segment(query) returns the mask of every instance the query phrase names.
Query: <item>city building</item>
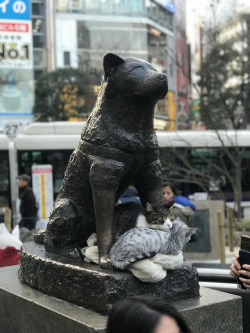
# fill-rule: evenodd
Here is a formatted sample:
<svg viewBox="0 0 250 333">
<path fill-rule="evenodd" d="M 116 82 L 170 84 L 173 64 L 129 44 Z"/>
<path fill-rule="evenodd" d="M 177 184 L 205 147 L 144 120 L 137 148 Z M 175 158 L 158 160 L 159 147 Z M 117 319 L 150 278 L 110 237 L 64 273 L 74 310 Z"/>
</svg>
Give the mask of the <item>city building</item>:
<svg viewBox="0 0 250 333">
<path fill-rule="evenodd" d="M 191 100 L 190 101 L 191 93 L 190 82 L 189 78 L 190 74 L 190 53 L 189 47 L 187 43 L 186 30 L 186 10 L 185 3 L 181 0 L 176 0 L 176 5 L 177 9 L 176 16 L 176 59 L 177 81 L 177 108 L 176 121 L 178 129 L 189 129 L 190 106 Z"/>
<path fill-rule="evenodd" d="M 24 0 L 20 1 L 14 0 L 6 0 L 0 2 L 0 128 L 2 128 L 7 124 L 14 121 L 20 126 L 27 124 L 33 121 L 33 117 L 32 110 L 34 102 L 34 80 L 40 74 L 48 69 L 47 43 L 46 32 L 48 24 L 46 16 L 46 0 Z"/>
<path fill-rule="evenodd" d="M 17 118 L 24 124 L 32 120 L 32 107 L 34 103 L 34 83 L 42 72 L 48 72 L 67 67 L 78 68 L 89 74 L 93 90 L 97 95 L 103 74 L 103 56 L 108 52 L 116 53 L 122 57 L 137 57 L 149 61 L 157 70 L 167 74 L 169 81 L 169 91 L 167 97 L 157 104 L 155 115 L 155 128 L 172 130 L 179 129 L 184 129 L 188 127 L 189 110 L 189 90 L 187 77 L 189 69 L 188 64 L 188 50 L 185 29 L 186 22 L 185 13 L 185 1 L 153 0 L 138 0 L 134 1 L 122 0 L 25 0 L 26 10 L 29 10 L 29 21 L 31 25 L 29 32 L 30 40 L 29 48 L 30 54 L 29 70 L 25 73 L 28 83 L 22 86 L 18 84 L 14 86 L 25 93 L 28 86 L 30 95 L 29 110 L 24 102 L 25 117 Z M 10 0 L 9 6 L 17 0 Z M 2 110 L 0 105 L 0 124 Z"/>
<path fill-rule="evenodd" d="M 49 20 L 50 16 L 49 13 L 50 11 L 49 2 L 46 2 L 46 0 L 31 0 L 31 15 L 32 25 L 33 47 L 33 59 L 34 79 L 36 80 L 39 75 L 44 72 L 48 70 L 48 45 L 47 32 L 49 28 Z"/>
<path fill-rule="evenodd" d="M 57 0 L 55 4 L 55 59 L 56 67 L 68 67 L 79 68 L 89 73 L 94 88 L 97 92 L 103 75 L 103 56 L 108 52 L 116 53 L 123 57 L 137 57 L 149 61 L 158 70 L 169 75 L 169 91 L 168 96 L 157 104 L 155 124 L 156 128 L 165 129 L 176 129 L 176 111 L 177 89 L 175 57 L 176 53 L 175 22 L 176 6 L 171 1 L 153 1 L 145 0 L 131 1 L 119 0 L 99 1 L 77 0 L 73 1 Z"/>
</svg>

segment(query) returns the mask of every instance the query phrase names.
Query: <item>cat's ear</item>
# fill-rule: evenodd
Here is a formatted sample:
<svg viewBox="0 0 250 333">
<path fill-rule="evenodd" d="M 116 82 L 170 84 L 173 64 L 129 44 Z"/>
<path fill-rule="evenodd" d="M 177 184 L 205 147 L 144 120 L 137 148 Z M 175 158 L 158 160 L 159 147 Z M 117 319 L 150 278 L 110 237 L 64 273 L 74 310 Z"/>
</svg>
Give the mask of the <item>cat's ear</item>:
<svg viewBox="0 0 250 333">
<path fill-rule="evenodd" d="M 195 232 L 199 229 L 197 228 L 189 228 L 191 233 L 191 235 L 195 233 L 197 233 Z"/>
<path fill-rule="evenodd" d="M 147 202 L 146 205 L 146 211 L 148 212 L 152 212 L 153 210 L 153 208 L 151 204 Z"/>
<path fill-rule="evenodd" d="M 166 203 L 164 203 L 164 207 L 168 209 L 169 209 L 174 205 L 175 201 L 173 200 L 170 201 Z"/>
</svg>

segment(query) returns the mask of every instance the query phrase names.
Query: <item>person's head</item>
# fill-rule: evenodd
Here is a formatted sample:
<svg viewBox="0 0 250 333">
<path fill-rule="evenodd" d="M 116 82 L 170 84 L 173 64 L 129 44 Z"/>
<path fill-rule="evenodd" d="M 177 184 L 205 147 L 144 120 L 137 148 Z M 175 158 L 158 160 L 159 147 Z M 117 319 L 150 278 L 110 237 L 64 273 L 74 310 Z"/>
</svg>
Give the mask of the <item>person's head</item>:
<svg viewBox="0 0 250 333">
<path fill-rule="evenodd" d="M 18 183 L 18 187 L 21 188 L 22 188 L 29 185 L 30 180 L 30 176 L 26 174 L 22 174 L 17 177 Z"/>
<path fill-rule="evenodd" d="M 118 302 L 111 311 L 109 316 L 106 333 L 148 333 L 189 333 L 191 332 L 185 322 L 174 307 L 169 304 L 163 297 L 153 296 L 133 296 Z"/>
<path fill-rule="evenodd" d="M 173 200 L 173 199 L 177 194 L 177 190 L 173 184 L 169 182 L 164 182 L 163 185 L 162 189 L 163 193 L 163 198 L 164 202 L 169 202 L 167 201 Z"/>
</svg>

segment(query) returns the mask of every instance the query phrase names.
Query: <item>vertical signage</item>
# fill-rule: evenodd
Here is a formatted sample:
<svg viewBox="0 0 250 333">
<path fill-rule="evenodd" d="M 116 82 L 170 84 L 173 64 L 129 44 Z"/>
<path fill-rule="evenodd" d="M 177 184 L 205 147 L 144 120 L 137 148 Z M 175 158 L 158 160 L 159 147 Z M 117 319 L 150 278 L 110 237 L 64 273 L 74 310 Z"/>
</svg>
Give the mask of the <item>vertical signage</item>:
<svg viewBox="0 0 250 333">
<path fill-rule="evenodd" d="M 12 119 L 19 120 L 23 119 L 23 123 L 28 122 L 32 120 L 32 110 L 34 99 L 33 66 L 32 31 L 30 8 L 30 0 L 0 0 L 0 74 L 1 78 L 0 85 L 0 127 L 6 122 Z"/>
<path fill-rule="evenodd" d="M 37 223 L 37 228 L 41 228 L 46 226 L 50 213 L 53 207 L 53 184 L 52 169 L 52 165 L 32 165 L 32 187 L 37 201 L 39 205 L 39 214 L 38 212 L 39 220 Z"/>
<path fill-rule="evenodd" d="M 188 51 L 186 39 L 186 16 L 185 7 L 183 4 L 183 0 L 176 0 L 177 14 L 176 22 L 177 20 L 176 29 L 176 56 L 178 65 L 177 68 L 177 88 L 178 92 L 177 105 L 177 129 L 185 129 L 189 128 L 189 121 L 188 98 L 188 92 L 189 94 L 188 85 Z"/>
</svg>

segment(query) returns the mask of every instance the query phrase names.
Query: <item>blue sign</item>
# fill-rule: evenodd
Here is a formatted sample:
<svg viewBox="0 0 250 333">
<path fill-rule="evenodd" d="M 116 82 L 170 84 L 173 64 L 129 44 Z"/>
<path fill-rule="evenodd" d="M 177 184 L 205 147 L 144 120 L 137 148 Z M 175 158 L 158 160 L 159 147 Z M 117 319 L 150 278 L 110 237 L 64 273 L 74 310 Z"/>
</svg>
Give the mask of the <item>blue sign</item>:
<svg viewBox="0 0 250 333">
<path fill-rule="evenodd" d="M 153 0 L 164 8 L 168 10 L 170 12 L 174 14 L 176 13 L 176 6 L 172 1 L 168 0 Z"/>
<path fill-rule="evenodd" d="M 30 20 L 30 0 L 0 0 L 0 19 L 15 20 Z"/>
</svg>

